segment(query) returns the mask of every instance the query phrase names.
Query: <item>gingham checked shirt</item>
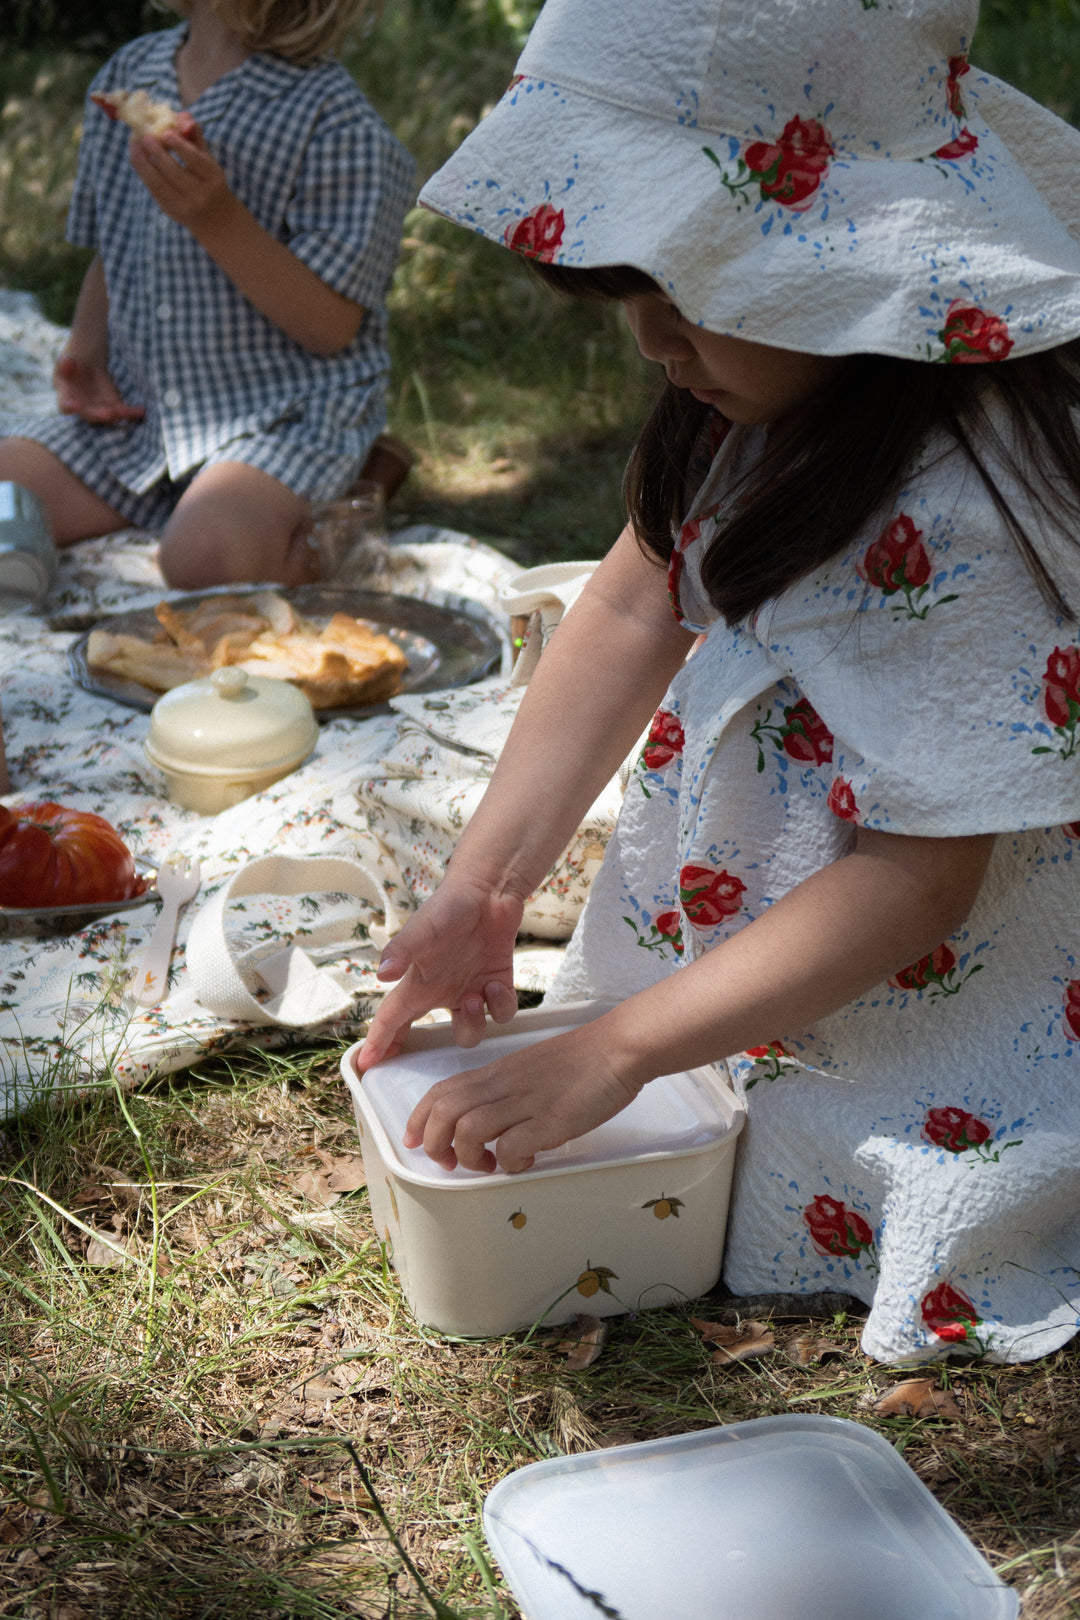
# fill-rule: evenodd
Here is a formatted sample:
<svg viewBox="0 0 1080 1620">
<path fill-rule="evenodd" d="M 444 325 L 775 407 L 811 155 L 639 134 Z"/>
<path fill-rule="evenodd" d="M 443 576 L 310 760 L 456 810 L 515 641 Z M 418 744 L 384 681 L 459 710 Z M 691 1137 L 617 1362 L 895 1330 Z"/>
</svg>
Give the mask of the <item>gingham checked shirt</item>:
<svg viewBox="0 0 1080 1620">
<path fill-rule="evenodd" d="M 130 132 L 89 102 L 68 226 L 68 239 L 101 252 L 109 295 L 109 366 L 124 399 L 145 406 L 145 420 L 110 438 L 109 469 L 130 489 L 143 493 L 165 473 L 178 479 L 238 435 L 265 430 L 277 422 L 302 422 L 305 437 L 336 447 L 344 444 L 388 372 L 385 295 L 398 256 L 404 213 L 412 198 L 413 163 L 343 67 L 327 60 L 305 68 L 272 54 L 255 54 L 204 92 L 190 108 L 231 187 L 260 223 L 331 287 L 367 308 L 356 338 L 330 358 L 313 355 L 272 324 L 249 303 L 185 228 L 162 213 L 127 159 Z M 119 51 L 96 76 L 92 90 L 144 88 L 151 97 L 181 106 L 174 57 L 187 32 L 183 26 L 137 38 Z"/>
</svg>

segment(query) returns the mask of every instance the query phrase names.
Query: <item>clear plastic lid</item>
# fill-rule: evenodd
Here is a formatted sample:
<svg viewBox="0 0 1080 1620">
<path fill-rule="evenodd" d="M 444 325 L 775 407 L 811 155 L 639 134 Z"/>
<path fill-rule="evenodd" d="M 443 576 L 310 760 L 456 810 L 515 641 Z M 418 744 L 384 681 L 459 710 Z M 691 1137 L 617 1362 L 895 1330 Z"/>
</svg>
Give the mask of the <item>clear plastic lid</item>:
<svg viewBox="0 0 1080 1620">
<path fill-rule="evenodd" d="M 703 1151 L 740 1128 L 743 1114 L 712 1070 L 700 1069 L 659 1077 L 646 1085 L 631 1104 L 607 1123 L 555 1150 L 538 1154 L 534 1169 L 514 1176 L 514 1180 L 586 1168 Z M 403 1129 L 413 1109 L 433 1084 L 454 1074 L 488 1064 L 528 1043 L 561 1033 L 558 1027 L 491 1037 L 468 1051 L 451 1045 L 410 1053 L 385 1061 L 364 1075 L 362 1082 L 345 1074 L 367 1117 L 380 1125 L 380 1144 L 385 1160 L 406 1179 L 429 1185 L 489 1184 L 504 1175 L 464 1170 L 446 1171 L 430 1160 L 421 1148 L 408 1150 L 402 1144 Z"/>
<path fill-rule="evenodd" d="M 861 1425 L 828 1416 L 783 1415 L 529 1465 L 503 1479 L 487 1496 L 483 1521 L 490 1546 L 528 1620 L 596 1620 L 597 1614 L 617 1614 L 621 1620 L 950 1620 L 1014 1620 L 1020 1603 L 886 1439 Z"/>
</svg>

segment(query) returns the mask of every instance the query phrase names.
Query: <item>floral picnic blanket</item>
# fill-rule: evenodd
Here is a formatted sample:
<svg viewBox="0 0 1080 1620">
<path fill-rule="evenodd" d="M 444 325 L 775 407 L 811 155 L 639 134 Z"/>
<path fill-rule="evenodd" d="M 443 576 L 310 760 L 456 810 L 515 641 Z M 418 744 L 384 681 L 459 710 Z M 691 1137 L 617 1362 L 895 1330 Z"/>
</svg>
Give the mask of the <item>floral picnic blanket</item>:
<svg viewBox="0 0 1080 1620">
<path fill-rule="evenodd" d="M 0 618 L 0 713 L 12 786 L 4 803 L 50 800 L 103 815 L 116 826 L 138 860 L 155 865 L 174 848 L 200 857 L 204 882 L 198 899 L 182 913 L 168 999 L 160 1008 L 137 1008 L 123 990 L 159 912 L 156 902 L 97 918 L 74 933 L 52 932 L 47 924 L 9 918 L 0 921 L 0 1112 L 11 1114 L 43 1091 L 70 1086 L 81 1090 L 111 1070 L 124 1084 L 187 1066 L 213 1051 L 246 1044 L 284 1046 L 322 1035 L 354 1039 L 373 1008 L 375 954 L 363 928 L 372 907 L 325 895 L 250 900 L 229 912 L 229 944 L 255 962 L 282 949 L 298 932 L 313 956 L 332 949 L 335 968 L 356 991 L 349 1013 L 318 1029 L 257 1028 L 213 1015 L 195 1001 L 187 981 L 184 945 L 197 908 L 251 858 L 272 853 L 351 856 L 363 852 L 367 832 L 354 790 L 386 750 L 398 720 L 390 712 L 362 719 L 336 718 L 322 724 L 315 753 L 299 770 L 218 816 L 204 816 L 170 805 L 143 749 L 150 716 L 83 689 L 69 670 L 68 649 L 91 622 L 110 613 L 151 606 L 166 596 L 151 537 L 132 531 L 77 546 L 62 554 L 58 581 L 37 613 Z M 498 591 L 518 570 L 498 551 L 453 531 L 416 527 L 392 537 L 395 591 L 471 614 L 496 631 L 509 664 L 509 640 L 497 610 Z M 356 941 L 343 957 L 325 941 L 340 930 L 346 905 Z"/>
</svg>

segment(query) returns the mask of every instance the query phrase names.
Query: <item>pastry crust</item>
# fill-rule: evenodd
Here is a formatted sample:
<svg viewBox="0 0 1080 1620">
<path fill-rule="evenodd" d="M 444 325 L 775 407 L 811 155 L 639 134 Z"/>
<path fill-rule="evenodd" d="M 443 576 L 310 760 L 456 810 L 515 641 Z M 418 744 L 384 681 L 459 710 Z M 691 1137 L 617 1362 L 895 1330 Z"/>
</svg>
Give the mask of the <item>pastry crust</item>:
<svg viewBox="0 0 1080 1620">
<path fill-rule="evenodd" d="M 160 136 L 168 130 L 180 128 L 182 114 L 167 104 L 153 99 L 143 89 L 94 92 L 89 98 L 112 119 L 124 122 L 138 135 Z"/>
<path fill-rule="evenodd" d="M 390 637 L 339 611 L 323 629 L 296 613 L 290 604 L 274 592 L 264 591 L 241 596 L 215 595 L 183 610 L 163 601 L 154 610 L 160 628 L 145 637 L 96 629 L 89 636 L 86 656 L 89 669 L 106 671 L 161 692 L 226 665 L 236 665 L 254 674 L 291 681 L 306 693 L 316 710 L 381 702 L 398 691 L 409 661 Z"/>
</svg>

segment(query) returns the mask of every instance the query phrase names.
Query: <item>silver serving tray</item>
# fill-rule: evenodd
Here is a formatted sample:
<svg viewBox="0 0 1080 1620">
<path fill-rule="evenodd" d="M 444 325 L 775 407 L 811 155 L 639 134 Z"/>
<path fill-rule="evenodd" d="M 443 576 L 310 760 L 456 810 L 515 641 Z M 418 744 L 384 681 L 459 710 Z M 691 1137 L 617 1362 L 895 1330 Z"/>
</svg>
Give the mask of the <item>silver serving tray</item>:
<svg viewBox="0 0 1080 1620">
<path fill-rule="evenodd" d="M 413 598 L 389 593 L 336 589 L 329 585 L 275 591 L 303 616 L 322 626 L 337 612 L 346 613 L 396 641 L 409 661 L 399 692 L 420 692 L 466 685 L 498 671 L 503 651 L 495 632 L 467 614 Z M 74 642 L 68 652 L 71 675 L 83 689 L 148 713 L 162 693 L 128 679 L 88 667 L 85 653 L 92 628 L 125 634 L 152 634 L 159 626 L 152 607 L 102 618 Z M 215 595 L 251 595 L 267 586 L 209 590 L 170 600 L 170 605 L 181 610 Z M 342 717 L 361 718 L 386 710 L 386 703 L 316 710 L 319 721 Z"/>
</svg>

